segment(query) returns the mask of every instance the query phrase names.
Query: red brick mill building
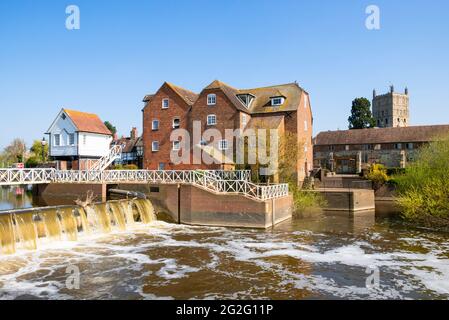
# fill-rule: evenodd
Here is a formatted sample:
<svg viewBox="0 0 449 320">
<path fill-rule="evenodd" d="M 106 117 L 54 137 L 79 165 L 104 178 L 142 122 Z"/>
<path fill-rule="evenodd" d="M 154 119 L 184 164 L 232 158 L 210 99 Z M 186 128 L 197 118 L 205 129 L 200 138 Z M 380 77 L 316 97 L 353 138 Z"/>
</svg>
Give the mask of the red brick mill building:
<svg viewBox="0 0 449 320">
<path fill-rule="evenodd" d="M 178 152 L 179 144 L 170 140 L 170 135 L 174 129 L 183 128 L 193 137 L 193 123 L 198 120 L 201 124 L 201 135 L 206 129 L 215 128 L 220 132 L 223 138 L 219 141 L 204 139 L 200 137 L 200 141 L 190 141 L 190 147 L 199 146 L 204 150 L 208 150 L 209 154 L 223 153 L 232 145 L 234 149 L 236 145 L 235 137 L 233 142 L 225 140 L 225 129 L 278 129 L 281 136 L 286 132 L 296 133 L 299 143 L 304 149 L 299 151 L 300 157 L 297 163 L 297 180 L 301 182 L 313 167 L 312 127 L 313 123 L 309 94 L 296 83 L 249 89 L 236 89 L 216 79 L 198 94 L 166 82 L 153 94 L 145 96 L 143 112 L 143 133 L 144 155 L 143 165 L 145 169 L 158 170 L 225 169 L 233 167 L 232 159 L 226 158 L 220 163 L 207 164 L 203 163 L 199 164 L 175 164 L 170 161 L 171 152 Z"/>
</svg>

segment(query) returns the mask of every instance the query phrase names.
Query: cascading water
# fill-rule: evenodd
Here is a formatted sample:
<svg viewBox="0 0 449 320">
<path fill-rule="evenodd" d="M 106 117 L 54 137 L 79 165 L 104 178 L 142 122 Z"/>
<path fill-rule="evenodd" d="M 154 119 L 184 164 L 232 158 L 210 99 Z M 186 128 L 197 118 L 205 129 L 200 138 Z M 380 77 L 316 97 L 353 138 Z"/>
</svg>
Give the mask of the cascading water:
<svg viewBox="0 0 449 320">
<path fill-rule="evenodd" d="M 0 214 L 0 254 L 10 254 L 15 253 L 17 248 L 32 250 L 37 249 L 40 241 L 44 238 L 51 241 L 60 240 L 76 241 L 81 233 L 87 234 L 96 233 L 109 233 L 115 230 L 120 231 L 124 231 L 131 227 L 138 221 L 147 224 L 156 219 L 153 206 L 149 200 L 141 199 L 135 200 L 127 200 L 111 201 L 107 203 L 95 204 L 85 208 L 74 206 L 69 206 L 51 208 L 33 209 L 26 211 L 22 210 Z"/>
</svg>

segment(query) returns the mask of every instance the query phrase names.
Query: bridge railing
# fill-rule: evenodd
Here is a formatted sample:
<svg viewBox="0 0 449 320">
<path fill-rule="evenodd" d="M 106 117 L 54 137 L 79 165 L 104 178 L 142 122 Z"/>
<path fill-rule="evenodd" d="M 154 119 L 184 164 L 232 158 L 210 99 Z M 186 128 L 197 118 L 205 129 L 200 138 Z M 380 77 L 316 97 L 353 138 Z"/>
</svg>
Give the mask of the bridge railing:
<svg viewBox="0 0 449 320">
<path fill-rule="evenodd" d="M 103 171 L 99 170 L 95 171 L 90 170 L 86 171 L 45 169 L 0 169 L 0 185 L 34 184 L 45 183 L 146 183 L 173 184 L 191 184 L 215 193 L 231 193 L 242 194 L 250 198 L 260 200 L 267 200 L 282 197 L 288 195 L 288 184 L 264 185 L 256 185 L 250 181 L 251 171 L 231 171 L 209 170 L 166 170 L 162 171 L 142 170 L 117 170 Z"/>
<path fill-rule="evenodd" d="M 33 184 L 40 184 L 51 183 L 55 169 L 0 169 L 0 185 L 10 185 Z"/>
</svg>

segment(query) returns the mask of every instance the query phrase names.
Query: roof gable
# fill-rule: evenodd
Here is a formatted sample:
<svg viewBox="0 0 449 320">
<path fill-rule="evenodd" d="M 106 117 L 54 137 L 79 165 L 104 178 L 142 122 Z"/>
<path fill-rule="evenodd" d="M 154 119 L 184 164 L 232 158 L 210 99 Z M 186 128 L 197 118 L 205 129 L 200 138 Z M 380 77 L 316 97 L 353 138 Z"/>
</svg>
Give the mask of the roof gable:
<svg viewBox="0 0 449 320">
<path fill-rule="evenodd" d="M 64 109 L 63 110 L 71 120 L 79 132 L 83 132 L 94 133 L 105 135 L 113 135 L 110 131 L 96 114 L 88 113 L 74 110 Z"/>
</svg>

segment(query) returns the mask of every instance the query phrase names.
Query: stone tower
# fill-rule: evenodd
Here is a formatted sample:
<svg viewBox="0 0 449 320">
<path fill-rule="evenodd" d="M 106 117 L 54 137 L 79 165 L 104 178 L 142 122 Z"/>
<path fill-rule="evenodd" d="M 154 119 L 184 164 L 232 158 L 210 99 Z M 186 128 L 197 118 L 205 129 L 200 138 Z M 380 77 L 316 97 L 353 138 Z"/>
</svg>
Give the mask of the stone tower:
<svg viewBox="0 0 449 320">
<path fill-rule="evenodd" d="M 376 127 L 406 127 L 409 123 L 409 102 L 408 89 L 405 88 L 404 94 L 394 92 L 394 87 L 390 85 L 390 92 L 382 95 L 377 95 L 375 90 L 373 90 L 372 110 L 374 119 L 376 120 Z"/>
</svg>

